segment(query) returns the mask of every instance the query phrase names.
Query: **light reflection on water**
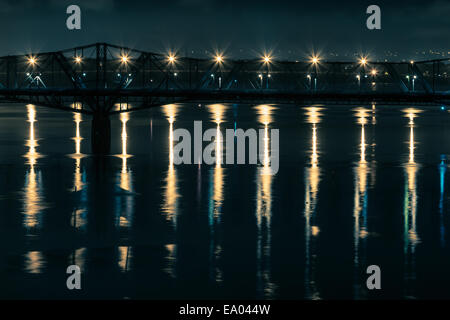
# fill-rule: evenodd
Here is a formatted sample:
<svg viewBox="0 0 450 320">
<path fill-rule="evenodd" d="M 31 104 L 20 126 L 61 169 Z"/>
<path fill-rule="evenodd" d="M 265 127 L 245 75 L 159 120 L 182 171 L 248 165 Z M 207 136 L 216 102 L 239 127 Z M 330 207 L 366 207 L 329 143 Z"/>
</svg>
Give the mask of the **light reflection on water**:
<svg viewBox="0 0 450 320">
<path fill-rule="evenodd" d="M 404 164 L 405 176 L 404 211 L 404 242 L 405 268 L 404 273 L 405 291 L 404 293 L 405 297 L 414 297 L 414 293 L 411 287 L 416 279 L 416 262 L 415 253 L 417 245 L 420 243 L 420 238 L 417 231 L 417 206 L 418 202 L 417 185 L 417 176 L 420 166 L 416 163 L 415 158 L 416 142 L 414 136 L 414 131 L 415 127 L 414 120 L 420 112 L 419 110 L 411 108 L 404 111 L 409 120 L 408 124 L 409 128 L 409 142 L 408 140 L 409 155 L 408 162 Z"/>
<path fill-rule="evenodd" d="M 212 105 L 209 105 L 207 109 L 210 114 L 210 118 L 216 125 L 215 154 L 216 163 L 210 170 L 210 177 L 208 213 L 208 222 L 211 236 L 211 240 L 209 250 L 209 260 L 211 264 L 210 271 L 210 278 L 217 283 L 221 283 L 223 280 L 223 271 L 220 266 L 220 262 L 222 251 L 222 246 L 216 235 L 216 229 L 220 226 L 221 222 L 222 207 L 224 199 L 224 187 L 226 175 L 226 170 L 223 166 L 224 153 L 223 152 L 223 136 L 220 125 L 224 120 L 224 115 L 226 111 L 227 107 L 221 104 L 216 104 Z M 198 166 L 199 174 L 201 174 L 201 165 Z"/>
<path fill-rule="evenodd" d="M 38 134 L 37 123 L 39 118 L 39 133 L 44 130 L 38 107 L 27 105 L 26 113 L 27 136 L 25 140 L 25 179 L 19 199 L 26 234 L 45 239 L 54 229 L 67 228 L 59 220 L 52 222 L 56 214 L 64 219 L 66 207 L 70 232 L 55 247 L 68 248 L 66 264 L 78 264 L 84 271 L 95 256 L 98 244 L 91 246 L 89 233 L 104 238 L 97 224 L 104 220 L 93 217 L 93 202 L 110 201 L 115 230 L 109 240 L 102 240 L 101 246 L 114 249 L 114 265 L 121 274 L 132 274 L 139 269 L 139 247 L 148 247 L 149 262 L 159 266 L 172 282 L 158 283 L 161 288 L 172 288 L 173 283 L 184 283 L 186 275 L 192 272 L 186 264 L 187 247 L 184 242 L 201 236 L 204 224 L 207 230 L 205 259 L 191 264 L 207 264 L 207 283 L 199 283 L 197 290 L 207 297 L 210 291 L 219 296 L 233 296 L 226 290 L 227 282 L 248 282 L 237 274 L 230 276 L 225 267 L 230 256 L 223 240 L 223 224 L 230 212 L 230 201 L 246 203 L 239 215 L 254 215 L 255 234 L 254 259 L 254 297 L 278 298 L 290 290 L 288 295 L 309 299 L 327 299 L 335 283 L 323 283 L 326 267 L 321 259 L 330 254 L 327 250 L 338 251 L 344 248 L 332 248 L 337 233 L 327 223 L 334 211 L 321 209 L 332 197 L 328 192 L 328 184 L 336 178 L 332 172 L 337 170 L 332 161 L 333 155 L 325 149 L 331 143 L 342 143 L 337 139 L 333 142 L 326 124 L 331 107 L 315 106 L 295 109 L 297 119 L 290 114 L 286 122 L 292 121 L 292 127 L 305 129 L 306 136 L 287 137 L 293 147 L 284 154 L 300 150 L 308 155 L 306 162 L 299 159 L 294 166 L 283 166 L 283 155 L 280 160 L 280 171 L 275 175 L 270 175 L 270 129 L 280 128 L 280 138 L 283 143 L 283 126 L 274 119 L 290 111 L 274 105 L 260 105 L 245 111 L 254 117 L 251 126 L 262 131 L 260 154 L 262 165 L 246 167 L 253 181 L 236 181 L 232 166 L 224 164 L 225 144 L 221 137 L 215 140 L 215 164 L 187 166 L 174 164 L 174 129 L 188 127 L 182 117 L 187 111 L 180 105 L 166 105 L 161 108 L 162 118 L 153 112 L 146 124 L 149 139 L 163 147 L 151 151 L 158 153 L 158 163 L 151 163 L 155 168 L 151 176 L 143 176 L 140 156 L 130 149 L 130 141 L 145 139 L 135 134 L 138 118 L 123 112 L 118 120 L 120 130 L 120 153 L 108 158 L 111 182 L 92 185 L 95 173 L 91 167 L 94 160 L 87 149 L 88 136 L 83 136 L 83 124 L 89 125 L 89 119 L 79 114 L 72 114 L 73 126 L 66 136 L 73 141 L 72 151 L 66 154 L 71 174 L 65 190 L 54 190 L 48 169 L 50 156 L 40 151 L 48 147 L 48 141 Z M 348 129 L 358 129 L 349 143 L 351 176 L 345 177 L 352 184 L 347 190 L 350 211 L 346 213 L 351 219 L 351 228 L 339 230 L 343 236 L 349 230 L 351 257 L 343 258 L 352 262 L 345 266 L 353 271 L 347 280 L 351 293 L 348 298 L 363 299 L 371 296 L 365 288 L 365 269 L 373 260 L 372 246 L 382 241 L 383 225 L 390 221 L 377 222 L 373 193 L 378 187 L 375 179 L 383 173 L 376 158 L 382 147 L 375 143 L 375 138 L 382 135 L 377 129 L 386 118 L 379 109 L 373 106 L 348 109 Z M 399 135 L 407 135 L 407 141 L 398 140 L 399 150 L 406 141 L 405 152 L 396 155 L 402 171 L 400 182 L 403 193 L 398 203 L 387 203 L 386 208 L 401 208 L 401 244 L 403 256 L 400 262 L 402 270 L 402 293 L 392 293 L 397 297 L 417 297 L 426 294 L 417 291 L 419 260 L 425 257 L 417 252 L 425 240 L 424 234 L 435 231 L 419 224 L 419 205 L 424 200 L 418 189 L 418 182 L 425 177 L 418 174 L 425 169 L 419 162 L 417 152 L 424 154 L 427 145 L 419 141 L 417 122 L 421 120 L 423 110 L 408 108 L 397 112 L 395 121 Z M 296 224 L 303 228 L 300 247 L 304 247 L 303 267 L 296 271 L 302 276 L 303 288 L 286 288 L 273 271 L 274 257 L 280 255 L 279 234 L 284 226 L 280 221 L 281 210 L 289 211 L 295 201 L 286 199 L 290 187 L 278 187 L 304 169 L 303 180 L 294 179 L 295 194 L 305 193 Z M 438 208 L 437 247 L 445 250 L 448 245 L 446 234 L 447 213 L 445 189 L 447 149 L 438 149 L 438 160 L 434 166 L 437 195 L 434 207 Z M 48 246 L 39 244 L 22 250 L 23 273 L 28 274 L 45 274 L 52 263 L 45 252 Z M 213 126 L 218 134 L 240 122 L 239 113 L 231 121 L 227 105 L 216 104 L 206 106 L 203 120 Z M 148 219 L 160 226 L 135 243 L 134 232 L 144 228 L 136 217 Z M 239 190 L 240 184 L 253 184 L 252 194 Z M 142 203 L 154 203 L 156 210 L 141 211 Z M 186 234 L 185 220 L 191 221 L 189 237 Z M 300 252 L 282 251 L 285 257 L 296 255 Z M 70 201 L 63 205 L 57 200 L 59 196 Z M 106 188 L 97 200 L 98 187 Z M 55 210 L 47 201 L 59 203 Z M 159 217 L 170 227 L 165 228 Z M 65 174 L 62 170 L 59 178 L 63 179 Z M 158 187 L 147 190 L 149 185 Z"/>
<path fill-rule="evenodd" d="M 269 147 L 270 143 L 269 134 L 269 127 L 273 121 L 272 117 L 275 107 L 266 105 L 256 106 L 259 124 L 264 126 L 263 149 L 263 156 L 262 165 L 256 172 L 256 212 L 257 234 L 257 288 L 264 298 L 273 298 L 274 293 L 276 286 L 271 279 L 270 264 L 271 240 L 272 242 L 271 231 L 272 209 L 272 183 L 275 176 L 270 174 L 270 152 Z"/>
<path fill-rule="evenodd" d="M 169 151 L 169 162 L 166 174 L 164 190 L 163 195 L 162 212 L 166 217 L 166 219 L 172 223 L 175 229 L 177 228 L 178 212 L 178 203 L 181 196 L 178 192 L 178 184 L 177 169 L 174 163 L 174 139 L 173 135 L 174 125 L 178 109 L 177 105 L 170 104 L 162 107 L 165 116 L 169 124 L 169 135 L 168 139 Z M 172 278 L 176 278 L 176 262 L 177 248 L 176 244 L 170 243 L 165 246 L 168 254 L 166 257 L 166 266 L 163 270 Z"/>
<path fill-rule="evenodd" d="M 439 170 L 440 184 L 439 182 L 440 190 L 439 211 L 439 219 L 440 225 L 439 229 L 440 237 L 440 245 L 442 249 L 445 245 L 445 235 L 444 214 L 444 206 L 445 184 L 445 176 L 447 168 L 447 166 L 445 163 L 445 156 L 441 155 L 441 161 L 439 165 Z"/>
<path fill-rule="evenodd" d="M 366 238 L 368 237 L 369 233 L 367 222 L 368 194 L 368 180 L 370 172 L 374 167 L 370 168 L 366 159 L 366 150 L 367 146 L 366 139 L 366 127 L 368 123 L 367 119 L 370 111 L 364 108 L 358 108 L 354 110 L 357 121 L 361 128 L 359 149 L 360 153 L 360 158 L 354 169 L 354 207 L 353 211 L 354 225 L 354 271 L 355 277 L 354 296 L 356 300 L 364 297 L 364 290 L 362 290 L 362 284 L 358 279 L 363 271 L 364 272 L 363 268 L 366 264 Z M 377 123 L 372 121 L 372 127 Z"/>
<path fill-rule="evenodd" d="M 127 149 L 128 136 L 127 133 L 127 123 L 129 119 L 129 115 L 123 112 L 120 116 L 120 120 L 122 124 L 121 141 L 122 153 L 116 156 L 122 159 L 122 164 L 120 172 L 118 175 L 119 194 L 115 196 L 116 200 L 117 216 L 116 220 L 120 227 L 129 227 L 133 216 L 134 204 L 135 194 L 134 196 L 133 182 L 132 178 L 133 174 L 132 170 L 128 167 L 127 162 L 131 155 L 128 154 Z"/>
<path fill-rule="evenodd" d="M 316 280 L 317 275 L 315 271 L 315 267 L 317 254 L 317 239 L 320 234 L 320 229 L 316 223 L 316 209 L 318 198 L 321 170 L 319 164 L 319 151 L 317 127 L 320 123 L 324 108 L 318 107 L 305 108 L 305 112 L 307 117 L 307 122 L 311 127 L 311 143 L 309 151 L 310 157 L 309 166 L 305 166 L 305 206 L 304 210 L 305 224 L 305 278 L 304 282 L 305 286 L 305 297 L 308 299 L 317 300 L 322 299 L 317 285 Z"/>
<path fill-rule="evenodd" d="M 167 219 L 173 223 L 175 228 L 176 228 L 177 223 L 178 203 L 180 196 L 178 192 L 178 185 L 177 170 L 174 164 L 174 137 L 173 139 L 174 124 L 176 117 L 178 106 L 172 104 L 163 106 L 163 111 L 169 123 L 169 135 L 168 139 L 169 151 L 169 163 L 166 176 L 165 182 L 165 186 L 164 199 L 162 207 L 162 212 L 166 215 Z"/>
<path fill-rule="evenodd" d="M 75 137 L 71 138 L 75 141 L 75 153 L 68 156 L 75 160 L 75 166 L 72 191 L 80 194 L 80 200 L 78 204 L 74 207 L 71 221 L 71 225 L 75 228 L 84 228 L 86 224 L 86 216 L 87 212 L 86 207 L 87 197 L 87 193 L 85 189 L 87 182 L 87 176 L 86 172 L 81 165 L 82 159 L 86 157 L 87 155 L 81 152 L 81 146 L 83 139 L 80 132 L 80 125 L 83 120 L 81 113 L 74 113 L 75 131 Z"/>
<path fill-rule="evenodd" d="M 37 122 L 36 117 L 36 110 L 34 105 L 27 105 L 27 109 L 29 128 L 29 136 L 25 144 L 28 148 L 28 151 L 25 157 L 27 159 L 26 163 L 29 167 L 25 175 L 25 179 L 23 208 L 23 212 L 25 216 L 24 223 L 29 231 L 40 226 L 41 217 L 41 212 L 45 209 L 43 183 L 42 172 L 37 168 L 37 160 L 43 156 L 37 151 L 38 144 L 38 140 L 36 139 L 35 124 Z"/>
</svg>

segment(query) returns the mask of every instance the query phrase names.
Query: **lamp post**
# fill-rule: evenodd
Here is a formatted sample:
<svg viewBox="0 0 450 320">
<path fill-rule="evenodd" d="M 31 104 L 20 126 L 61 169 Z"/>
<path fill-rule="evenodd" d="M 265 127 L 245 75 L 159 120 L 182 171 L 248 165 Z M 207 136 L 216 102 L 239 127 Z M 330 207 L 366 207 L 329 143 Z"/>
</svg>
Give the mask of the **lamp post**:
<svg viewBox="0 0 450 320">
<path fill-rule="evenodd" d="M 166 89 L 168 90 L 169 83 L 169 79 L 172 74 L 175 79 L 175 73 L 173 69 L 173 67 L 176 61 L 176 57 L 174 54 L 170 53 L 169 54 L 167 57 L 168 67 L 169 67 L 166 84 Z"/>
<path fill-rule="evenodd" d="M 320 59 L 318 55 L 313 54 L 310 59 L 311 64 L 312 63 L 314 71 L 314 91 L 317 91 L 317 84 L 318 78 L 317 80 L 318 70 L 318 65 L 320 61 Z"/>
<path fill-rule="evenodd" d="M 219 69 L 218 86 L 219 90 L 221 89 L 222 83 L 222 65 L 224 61 L 223 55 L 219 53 L 217 53 L 214 59 L 215 59 L 215 63 L 217 64 Z"/>
<path fill-rule="evenodd" d="M 128 55 L 127 55 L 123 53 L 120 58 L 121 62 L 121 73 L 123 72 L 127 72 L 127 67 L 129 60 L 129 59 Z M 124 65 L 125 69 L 124 71 L 123 67 Z"/>
<path fill-rule="evenodd" d="M 364 78 L 367 78 L 366 72 L 365 68 L 368 62 L 368 60 L 366 56 L 361 56 L 359 60 L 359 64 L 362 68 L 360 70 L 360 77 L 359 81 L 360 85 L 359 84 L 361 90 L 361 76 L 364 76 Z"/>
<path fill-rule="evenodd" d="M 79 68 L 78 72 L 83 73 L 82 66 L 82 57 L 80 56 L 75 56 L 74 61 L 75 63 Z"/>
<path fill-rule="evenodd" d="M 33 85 L 34 83 L 35 78 L 33 78 L 35 69 L 37 62 L 37 58 L 34 56 L 29 56 L 27 59 L 27 61 L 28 65 L 32 68 L 31 73 L 27 73 L 27 76 L 30 80 Z M 39 87 L 39 84 L 36 76 L 36 82 Z"/>
<path fill-rule="evenodd" d="M 272 58 L 270 54 L 265 54 L 262 58 L 263 65 L 267 66 L 266 67 L 266 75 L 267 79 L 266 84 L 266 89 L 268 89 L 269 83 L 269 79 L 271 76 L 269 72 L 270 72 L 270 68 L 269 68 L 272 61 Z M 259 76 L 261 83 L 261 89 L 263 89 L 263 82 L 264 74 L 263 76 L 264 71 L 261 71 L 263 72 L 259 74 Z"/>
</svg>

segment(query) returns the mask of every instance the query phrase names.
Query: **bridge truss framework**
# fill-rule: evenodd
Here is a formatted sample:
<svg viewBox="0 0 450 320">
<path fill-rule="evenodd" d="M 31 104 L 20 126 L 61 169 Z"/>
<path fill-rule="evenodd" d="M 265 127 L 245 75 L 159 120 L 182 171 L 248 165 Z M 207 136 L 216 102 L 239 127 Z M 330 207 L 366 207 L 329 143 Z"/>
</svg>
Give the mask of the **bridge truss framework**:
<svg viewBox="0 0 450 320">
<path fill-rule="evenodd" d="M 315 63 L 308 61 L 265 61 L 259 58 L 243 60 L 215 59 L 204 59 L 171 56 L 101 43 L 59 51 L 0 57 L 0 101 L 20 102 L 93 115 L 92 138 L 94 152 L 109 152 L 109 116 L 116 113 L 144 109 L 171 103 L 205 102 L 224 103 L 295 103 L 301 105 L 322 103 L 327 104 L 450 104 L 450 59 L 441 59 L 412 62 L 368 62 L 364 65 L 358 62 L 322 61 Z"/>
</svg>

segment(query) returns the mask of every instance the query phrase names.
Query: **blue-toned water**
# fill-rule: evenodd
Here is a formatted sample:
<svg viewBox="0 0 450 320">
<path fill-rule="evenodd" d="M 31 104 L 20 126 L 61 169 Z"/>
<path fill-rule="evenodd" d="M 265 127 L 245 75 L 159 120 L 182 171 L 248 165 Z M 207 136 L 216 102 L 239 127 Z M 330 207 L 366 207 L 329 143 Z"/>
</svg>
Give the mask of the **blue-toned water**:
<svg viewBox="0 0 450 320">
<path fill-rule="evenodd" d="M 90 117 L 28 105 L 2 104 L 0 110 L 0 298 L 82 298 L 183 299 L 208 298 L 326 299 L 405 298 L 450 298 L 450 259 L 449 196 L 450 114 L 439 107 L 327 106 L 171 105 L 150 110 L 118 115 L 112 119 L 112 156 L 98 157 L 90 155 Z M 174 165 L 171 136 L 177 127 L 193 131 L 194 120 L 201 120 L 204 129 L 280 129 L 280 167 L 276 175 L 261 175 L 262 165 L 191 164 Z M 82 273 L 82 291 L 69 291 L 66 286 L 66 268 L 73 264 L 80 266 Z M 382 290 L 369 292 L 366 288 L 366 267 L 374 264 L 380 266 Z"/>
</svg>

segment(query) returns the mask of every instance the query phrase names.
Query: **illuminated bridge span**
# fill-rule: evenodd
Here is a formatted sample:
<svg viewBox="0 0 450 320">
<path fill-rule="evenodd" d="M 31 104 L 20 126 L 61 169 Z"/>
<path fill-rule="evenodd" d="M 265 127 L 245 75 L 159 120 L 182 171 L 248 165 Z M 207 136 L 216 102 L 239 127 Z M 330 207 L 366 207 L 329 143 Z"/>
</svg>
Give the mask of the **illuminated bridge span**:
<svg viewBox="0 0 450 320">
<path fill-rule="evenodd" d="M 110 114 L 155 107 L 170 103 L 202 102 L 227 103 L 294 103 L 302 105 L 319 103 L 332 104 L 450 104 L 450 59 L 444 59 L 410 62 L 374 62 L 365 57 L 349 62 L 325 61 L 314 55 L 307 61 L 279 61 L 268 55 L 248 60 L 231 60 L 219 54 L 209 59 L 201 59 L 152 53 L 103 43 L 52 52 L 0 57 L 0 101 L 8 101 L 26 103 L 93 115 L 92 136 L 93 151 L 99 153 L 110 152 Z"/>
</svg>

